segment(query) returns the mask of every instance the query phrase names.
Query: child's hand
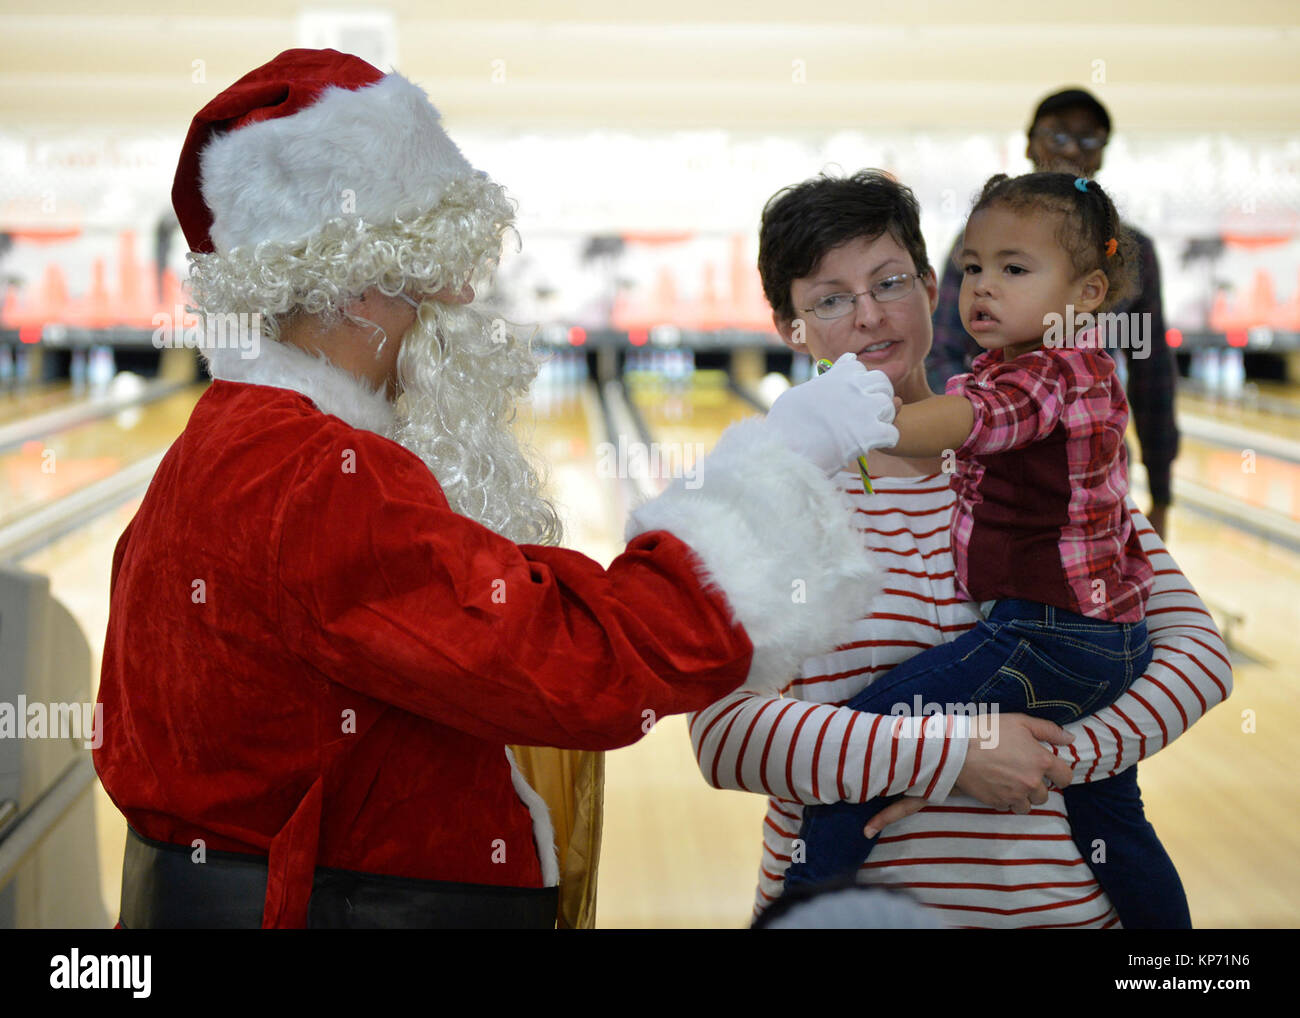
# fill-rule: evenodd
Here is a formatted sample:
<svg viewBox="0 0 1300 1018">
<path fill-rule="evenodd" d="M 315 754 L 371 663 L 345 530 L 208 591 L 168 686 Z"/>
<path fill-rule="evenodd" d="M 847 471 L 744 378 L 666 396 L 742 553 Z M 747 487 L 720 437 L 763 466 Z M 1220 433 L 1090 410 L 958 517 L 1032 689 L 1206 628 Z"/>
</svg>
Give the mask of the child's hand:
<svg viewBox="0 0 1300 1018">
<path fill-rule="evenodd" d="M 895 396 L 893 400 L 895 408 L 895 414 L 903 408 L 903 403 L 900 397 Z"/>
</svg>

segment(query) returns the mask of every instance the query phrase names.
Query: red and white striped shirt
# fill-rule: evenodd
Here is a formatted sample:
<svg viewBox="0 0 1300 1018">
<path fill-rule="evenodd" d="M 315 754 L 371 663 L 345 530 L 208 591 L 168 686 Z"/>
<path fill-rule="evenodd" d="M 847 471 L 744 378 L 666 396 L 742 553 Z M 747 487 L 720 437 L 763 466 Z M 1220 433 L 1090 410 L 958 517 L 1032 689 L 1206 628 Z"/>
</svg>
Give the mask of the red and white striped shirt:
<svg viewBox="0 0 1300 1018">
<path fill-rule="evenodd" d="M 886 828 L 859 874 L 860 882 L 904 888 L 955 926 L 1009 928 L 1118 926 L 1118 917 L 1074 845 L 1060 792 L 1025 816 L 995 810 L 967 797 L 947 794 L 964 762 L 968 718 L 928 718 L 924 735 L 894 719 L 837 706 L 911 655 L 956 637 L 979 621 L 977 606 L 957 595 L 949 535 L 955 497 L 946 476 L 872 479 L 876 494 L 866 497 L 856 476 L 844 471 L 837 479 L 856 513 L 867 545 L 890 575 L 884 592 L 868 606 L 851 642 L 826 655 L 807 660 L 784 698 L 737 692 L 690 716 L 690 730 L 700 770 L 713 787 L 765 793 L 769 798 L 755 912 L 778 898 L 805 803 L 860 800 L 907 790 L 937 803 Z M 1146 612 L 1155 657 L 1148 671 L 1113 705 L 1067 727 L 1076 737 L 1072 745 L 1053 749 L 1074 766 L 1074 781 L 1100 780 L 1161 749 L 1229 694 L 1232 680 L 1227 651 L 1210 616 L 1152 528 L 1130 501 L 1129 510 L 1155 574 Z M 937 730 L 945 722 L 952 739 Z"/>
</svg>

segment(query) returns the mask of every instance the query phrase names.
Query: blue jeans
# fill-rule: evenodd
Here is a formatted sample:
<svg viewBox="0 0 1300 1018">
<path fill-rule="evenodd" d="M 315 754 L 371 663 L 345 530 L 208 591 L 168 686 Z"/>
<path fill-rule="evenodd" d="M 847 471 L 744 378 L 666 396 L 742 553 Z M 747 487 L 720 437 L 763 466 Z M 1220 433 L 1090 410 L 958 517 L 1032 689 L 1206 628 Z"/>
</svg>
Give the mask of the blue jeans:
<svg viewBox="0 0 1300 1018">
<path fill-rule="evenodd" d="M 1007 598 L 996 603 L 988 618 L 954 641 L 923 652 L 894 668 L 848 703 L 852 709 L 882 714 L 913 714 L 915 698 L 941 704 L 996 704 L 1000 712 L 1021 712 L 1064 725 L 1112 704 L 1146 669 L 1153 655 L 1144 622 L 1124 624 L 1101 621 L 1035 602 Z M 1063 789 L 1074 841 L 1127 928 L 1190 928 L 1190 917 L 1183 888 L 1171 861 L 1143 813 L 1133 766 L 1114 777 Z M 876 843 L 861 833 L 869 819 L 897 797 L 879 797 L 868 802 L 806 806 L 800 834 L 806 857 L 786 870 L 786 888 L 852 877 Z M 1105 863 L 1094 859 L 1098 839 L 1104 847 Z"/>
</svg>

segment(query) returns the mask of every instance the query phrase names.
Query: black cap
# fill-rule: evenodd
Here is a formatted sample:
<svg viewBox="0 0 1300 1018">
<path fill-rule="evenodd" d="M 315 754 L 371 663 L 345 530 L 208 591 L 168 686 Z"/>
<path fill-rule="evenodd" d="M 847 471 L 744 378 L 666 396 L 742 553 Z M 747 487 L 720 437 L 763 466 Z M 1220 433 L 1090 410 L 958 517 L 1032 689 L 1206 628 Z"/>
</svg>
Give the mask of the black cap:
<svg viewBox="0 0 1300 1018">
<path fill-rule="evenodd" d="M 1071 88 L 1051 95 L 1042 100 L 1035 111 L 1028 130 L 1031 134 L 1035 125 L 1045 116 L 1071 109 L 1085 109 L 1094 115 L 1108 133 L 1112 127 L 1107 109 L 1090 93 L 1080 88 Z"/>
</svg>

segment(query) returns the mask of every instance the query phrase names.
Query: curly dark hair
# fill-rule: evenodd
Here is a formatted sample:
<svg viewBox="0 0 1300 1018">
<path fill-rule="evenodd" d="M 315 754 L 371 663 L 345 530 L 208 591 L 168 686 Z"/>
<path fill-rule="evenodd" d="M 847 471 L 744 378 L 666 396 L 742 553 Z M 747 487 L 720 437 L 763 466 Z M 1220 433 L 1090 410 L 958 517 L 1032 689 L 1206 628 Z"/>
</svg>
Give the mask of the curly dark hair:
<svg viewBox="0 0 1300 1018">
<path fill-rule="evenodd" d="M 996 206 L 1002 206 L 1018 212 L 1041 212 L 1061 216 L 1057 238 L 1069 255 L 1077 278 L 1099 269 L 1107 277 L 1108 291 L 1099 311 L 1110 310 L 1138 291 L 1138 245 L 1132 234 L 1121 222 L 1114 203 L 1095 180 L 1087 180 L 1083 191 L 1076 184 L 1077 178 L 1067 173 L 1040 172 L 1014 177 L 999 173 L 988 179 L 970 214 Z M 1116 241 L 1114 253 L 1107 253 L 1112 239 Z"/>
<path fill-rule="evenodd" d="M 919 206 L 912 191 L 882 171 L 868 169 L 846 178 L 823 174 L 777 192 L 766 202 L 761 221 L 758 266 L 766 299 L 779 318 L 789 321 L 796 317 L 790 294 L 792 281 L 812 274 L 828 251 L 860 237 L 875 238 L 888 232 L 912 257 L 917 274 L 923 276 L 931 269 L 919 223 Z"/>
</svg>

